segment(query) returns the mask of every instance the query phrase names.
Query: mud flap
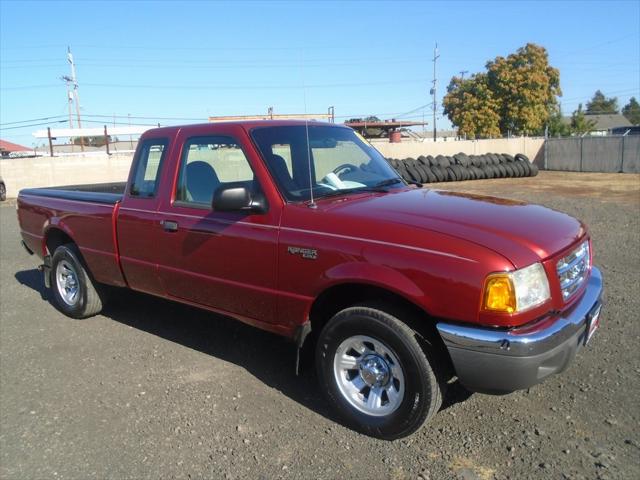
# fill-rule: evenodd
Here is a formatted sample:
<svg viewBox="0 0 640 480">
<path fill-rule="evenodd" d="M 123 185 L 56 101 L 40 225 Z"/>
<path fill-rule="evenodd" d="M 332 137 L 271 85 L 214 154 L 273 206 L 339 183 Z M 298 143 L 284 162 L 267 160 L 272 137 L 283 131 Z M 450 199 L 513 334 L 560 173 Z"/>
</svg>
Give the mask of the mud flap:
<svg viewBox="0 0 640 480">
<path fill-rule="evenodd" d="M 51 261 L 51 257 L 52 256 L 48 255 L 43 258 L 44 263 L 37 268 L 43 273 L 44 283 L 46 288 L 51 288 L 51 270 L 52 266 Z"/>
</svg>

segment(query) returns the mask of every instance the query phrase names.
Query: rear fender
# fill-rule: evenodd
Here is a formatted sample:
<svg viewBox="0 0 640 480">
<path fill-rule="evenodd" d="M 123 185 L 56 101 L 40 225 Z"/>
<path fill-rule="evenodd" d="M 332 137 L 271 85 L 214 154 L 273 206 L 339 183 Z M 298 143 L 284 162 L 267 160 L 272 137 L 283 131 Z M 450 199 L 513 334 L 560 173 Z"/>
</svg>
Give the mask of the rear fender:
<svg viewBox="0 0 640 480">
<path fill-rule="evenodd" d="M 51 235 L 52 231 L 57 230 L 64 232 L 75 244 L 75 236 L 73 230 L 69 226 L 65 224 L 63 220 L 58 217 L 53 216 L 55 217 L 51 217 L 46 221 L 43 229 L 44 233 L 42 240 L 42 247 L 43 257 L 48 254 L 52 256 L 54 252 L 48 252 L 47 247 L 47 242 Z"/>
</svg>

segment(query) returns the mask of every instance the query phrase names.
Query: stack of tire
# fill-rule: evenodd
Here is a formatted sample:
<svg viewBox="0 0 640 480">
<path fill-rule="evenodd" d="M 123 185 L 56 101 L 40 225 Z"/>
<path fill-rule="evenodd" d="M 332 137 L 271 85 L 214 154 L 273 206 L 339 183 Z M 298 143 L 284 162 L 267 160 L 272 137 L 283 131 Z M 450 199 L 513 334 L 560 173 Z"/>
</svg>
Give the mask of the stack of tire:
<svg viewBox="0 0 640 480">
<path fill-rule="evenodd" d="M 453 156 L 420 156 L 416 159 L 408 158 L 402 160 L 392 158 L 388 160 L 392 167 L 408 182 L 431 183 L 439 182 L 502 178 L 532 177 L 538 175 L 538 168 L 523 153 L 512 156 L 508 154 L 497 154 L 467 155 L 462 152 Z"/>
</svg>

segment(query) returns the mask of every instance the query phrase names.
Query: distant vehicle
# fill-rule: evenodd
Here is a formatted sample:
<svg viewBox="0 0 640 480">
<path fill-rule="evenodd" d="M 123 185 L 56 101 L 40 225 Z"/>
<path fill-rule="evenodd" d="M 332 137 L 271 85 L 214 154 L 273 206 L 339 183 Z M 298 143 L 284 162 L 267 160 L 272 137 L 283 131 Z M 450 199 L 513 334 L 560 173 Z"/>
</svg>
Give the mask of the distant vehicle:
<svg viewBox="0 0 640 480">
<path fill-rule="evenodd" d="M 6 199 L 6 186 L 4 181 L 2 177 L 0 177 L 0 201 L 5 201 Z"/>
<path fill-rule="evenodd" d="M 25 249 L 41 258 L 45 284 L 51 288 L 58 308 L 70 317 L 84 318 L 101 312 L 106 284 L 136 290 L 221 313 L 291 339 L 297 348 L 314 348 L 319 380 L 328 400 L 351 426 L 374 437 L 393 439 L 409 435 L 439 410 L 445 388 L 454 376 L 470 390 L 496 394 L 525 389 L 566 368 L 598 328 L 603 277 L 592 263 L 591 239 L 585 225 L 566 214 L 536 205 L 468 194 L 415 188 L 405 183 L 378 152 L 345 126 L 287 121 L 261 122 L 255 121 L 160 128 L 147 131 L 140 139 L 127 183 L 20 190 L 17 215 Z M 585 371 L 573 371 L 571 381 L 584 377 Z"/>
</svg>

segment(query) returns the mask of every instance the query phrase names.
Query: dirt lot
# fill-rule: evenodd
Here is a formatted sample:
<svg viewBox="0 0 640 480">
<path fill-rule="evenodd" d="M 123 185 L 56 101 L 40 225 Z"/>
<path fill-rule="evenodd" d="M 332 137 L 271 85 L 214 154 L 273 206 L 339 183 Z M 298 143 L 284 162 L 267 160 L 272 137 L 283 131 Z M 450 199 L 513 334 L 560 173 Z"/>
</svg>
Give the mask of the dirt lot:
<svg viewBox="0 0 640 480">
<path fill-rule="evenodd" d="M 640 479 L 640 356 L 638 349 L 640 338 L 640 175 L 571 174 L 542 172 L 539 177 L 513 180 L 504 179 L 443 184 L 437 187 L 534 201 L 575 215 L 591 226 L 596 261 L 605 275 L 606 289 L 602 329 L 569 370 L 532 389 L 501 397 L 470 395 L 455 385 L 434 421 L 409 438 L 389 443 L 360 435 L 336 423 L 318 390 L 312 373 L 294 377 L 292 347 L 282 339 L 224 318 L 143 295 L 125 292 L 100 316 L 80 322 L 64 317 L 49 304 L 35 261 L 20 248 L 14 206 L 9 202 L 0 206 L 0 477 L 4 479 L 171 478 L 381 478 L 400 479 L 579 478 Z"/>
</svg>

